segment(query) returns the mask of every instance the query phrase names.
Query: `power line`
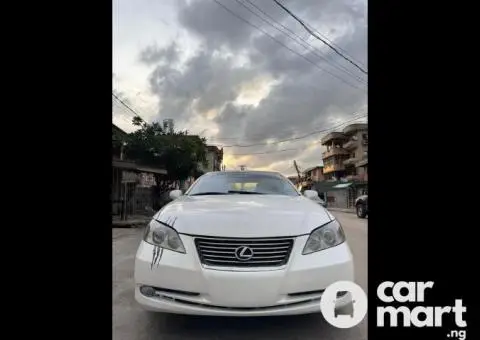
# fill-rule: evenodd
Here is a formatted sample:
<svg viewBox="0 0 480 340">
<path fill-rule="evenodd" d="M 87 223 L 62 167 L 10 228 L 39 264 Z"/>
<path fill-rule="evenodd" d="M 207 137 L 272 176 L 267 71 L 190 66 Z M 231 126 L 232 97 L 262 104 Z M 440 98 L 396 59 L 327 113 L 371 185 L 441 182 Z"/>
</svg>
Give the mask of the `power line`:
<svg viewBox="0 0 480 340">
<path fill-rule="evenodd" d="M 349 55 L 347 51 L 328 39 L 328 37 L 321 33 L 316 29 L 312 26 L 310 24 L 311 29 L 325 40 L 342 52 L 352 60 L 356 62 L 358 64 L 364 67 L 365 67 L 365 63 L 358 60 L 357 60 L 350 55 Z"/>
<path fill-rule="evenodd" d="M 236 156 L 241 155 L 239 156 L 255 155 L 259 155 L 275 153 L 279 152 L 290 151 L 296 151 L 304 149 L 302 148 L 291 148 L 293 149 L 276 150 L 263 152 L 255 153 L 236 154 L 230 155 L 232 156 Z M 334 127 L 333 127 L 322 132 L 329 132 L 339 127 L 340 126 L 336 126 Z M 345 122 L 339 125 L 344 125 L 349 122 Z M 325 135 L 321 136 L 322 138 L 327 134 L 323 134 Z"/>
<path fill-rule="evenodd" d="M 276 0 L 273 0 L 274 2 L 290 15 L 306 29 L 310 34 L 316 38 L 321 41 L 336 53 L 356 67 L 361 71 L 366 74 L 368 74 L 368 72 L 338 50 L 328 42 L 324 39 L 318 35 L 312 30 L 300 19 L 284 6 Z"/>
<path fill-rule="evenodd" d="M 249 147 L 256 146 L 271 145 L 280 144 L 280 143 L 303 139 L 316 134 L 328 131 L 328 130 L 335 129 L 344 125 L 350 122 L 358 120 L 367 116 L 369 114 L 364 114 L 364 115 L 345 121 L 342 123 L 336 126 L 311 132 L 301 136 L 277 141 L 269 143 L 260 143 L 245 145 L 234 144 L 232 145 L 224 145 L 223 148 L 234 147 Z"/>
<path fill-rule="evenodd" d="M 227 145 L 222 147 L 226 148 L 231 147 L 249 147 L 254 146 L 273 145 L 291 141 L 303 139 L 315 134 L 328 131 L 333 130 L 346 124 L 350 122 L 358 120 L 364 118 L 369 114 L 364 114 L 343 122 L 342 123 L 330 128 L 314 131 L 301 136 L 283 140 L 277 141 L 270 143 L 261 143 L 246 145 Z M 135 115 L 139 117 L 143 121 L 145 121 L 136 111 L 123 101 L 116 95 L 112 91 L 112 96 L 116 99 L 125 107 L 131 112 Z M 283 150 L 279 150 L 267 152 L 252 153 L 246 154 L 236 154 L 231 156 L 238 156 L 260 154 L 266 154 L 276 152 L 281 152 L 297 150 L 299 149 L 285 149 Z M 355 116 L 358 113 L 354 113 Z"/>
<path fill-rule="evenodd" d="M 366 84 L 365 80 L 352 73 L 344 67 L 340 65 L 334 65 L 333 61 L 329 61 L 324 55 L 318 54 L 322 52 L 314 46 L 284 25 L 280 23 L 250 0 L 244 0 L 272 21 L 296 37 L 296 38 L 293 37 L 277 27 L 263 17 L 256 13 L 250 8 L 245 5 L 244 3 L 239 0 L 234 0 L 263 21 L 288 37 L 306 49 L 312 48 L 317 51 L 312 51 L 313 54 L 329 63 L 333 67 L 340 71 L 341 71 L 355 79 L 363 84 Z M 319 53 L 315 52 L 318 51 Z"/>
<path fill-rule="evenodd" d="M 300 36 L 296 33 L 275 19 L 250 0 L 244 0 L 247 2 L 271 20 L 304 42 L 310 47 L 320 53 L 323 53 L 317 48 L 311 44 L 305 39 Z M 323 38 L 338 49 L 344 51 L 345 54 L 348 55 L 345 51 L 338 46 L 331 42 L 327 37 L 323 36 Z M 338 66 L 347 72 L 349 71 L 344 67 L 339 64 L 340 65 Z M 320 56 L 316 54 L 318 56 L 328 61 L 326 57 L 322 55 Z M 315 31 L 321 36 L 322 36 L 321 32 Z M 352 60 L 353 60 L 353 58 L 349 56 Z M 359 63 L 357 60 L 357 63 L 361 64 L 363 63 Z M 358 78 L 356 75 L 352 75 L 354 76 Z M 362 81 L 364 80 L 360 78 Z"/>
<path fill-rule="evenodd" d="M 325 69 L 315 63 L 303 55 L 297 52 L 286 45 L 282 42 L 259 27 L 253 24 L 236 13 L 221 3 L 217 0 L 214 0 L 215 2 L 231 14 L 236 17 L 240 20 L 253 27 L 263 33 L 271 39 L 287 49 L 298 56 L 299 56 L 314 66 L 336 78 L 348 85 L 356 89 L 363 91 L 366 90 L 352 84 L 344 79 Z"/>
<path fill-rule="evenodd" d="M 138 113 L 127 104 L 123 101 L 116 95 L 112 92 L 112 96 L 117 100 L 125 107 L 131 112 L 135 115 L 142 119 L 142 121 L 145 121 Z"/>
<path fill-rule="evenodd" d="M 213 137 L 211 136 L 206 138 L 209 140 L 213 140 L 213 142 L 229 141 L 236 140 L 242 140 L 244 136 L 228 137 Z M 269 138 L 265 138 L 265 134 L 258 134 L 251 136 L 247 139 L 252 142 L 257 141 L 265 141 Z M 350 115 L 357 117 L 358 117 L 358 115 L 366 114 L 366 112 L 365 112 L 358 111 L 351 114 Z M 280 130 L 276 132 L 278 133 L 286 133 L 291 132 L 291 129 L 283 129 L 285 130 Z M 319 127 L 313 127 L 311 128 L 316 129 L 321 128 Z M 254 136 L 258 136 L 259 137 L 254 137 Z"/>
</svg>

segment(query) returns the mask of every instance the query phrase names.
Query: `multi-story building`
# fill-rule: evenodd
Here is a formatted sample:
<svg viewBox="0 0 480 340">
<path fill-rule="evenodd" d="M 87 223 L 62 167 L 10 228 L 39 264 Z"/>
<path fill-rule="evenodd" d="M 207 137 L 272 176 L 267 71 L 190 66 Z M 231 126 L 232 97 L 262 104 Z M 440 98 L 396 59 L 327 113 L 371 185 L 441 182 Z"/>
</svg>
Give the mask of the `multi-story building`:
<svg viewBox="0 0 480 340">
<path fill-rule="evenodd" d="M 322 181 L 324 180 L 323 170 L 323 166 L 317 166 L 306 169 L 304 172 L 305 178 L 315 182 Z"/>
<path fill-rule="evenodd" d="M 323 173 L 326 179 L 331 179 L 336 178 L 337 180 L 346 176 L 344 161 L 349 158 L 349 152 L 343 148 L 343 144 L 347 141 L 347 137 L 343 133 L 339 132 L 331 132 L 323 138 L 322 137 L 321 144 L 326 146 L 327 150 L 322 154 L 323 164 Z"/>
<path fill-rule="evenodd" d="M 352 124 L 344 128 L 343 133 L 347 137 L 347 141 L 342 147 L 349 152 L 350 156 L 344 163 L 347 175 L 348 175 L 360 180 L 368 180 L 368 125 L 364 123 L 360 124 Z"/>
<path fill-rule="evenodd" d="M 143 164 L 137 160 L 125 159 L 124 151 L 125 141 L 128 135 L 127 133 L 112 123 L 112 174 L 111 191 L 112 213 L 114 219 L 118 218 L 122 220 L 126 220 L 128 216 L 137 215 L 149 214 L 154 210 L 159 209 L 159 198 L 154 195 L 157 181 L 166 180 L 167 171 L 165 169 L 153 167 Z"/>
<path fill-rule="evenodd" d="M 342 178 L 362 180 L 368 181 L 368 125 L 363 123 L 361 124 L 353 124 L 349 125 L 341 132 L 333 132 L 324 137 L 321 142 L 328 149 L 322 155 L 324 165 L 323 172 L 326 179 L 336 178 L 338 180 Z"/>
</svg>

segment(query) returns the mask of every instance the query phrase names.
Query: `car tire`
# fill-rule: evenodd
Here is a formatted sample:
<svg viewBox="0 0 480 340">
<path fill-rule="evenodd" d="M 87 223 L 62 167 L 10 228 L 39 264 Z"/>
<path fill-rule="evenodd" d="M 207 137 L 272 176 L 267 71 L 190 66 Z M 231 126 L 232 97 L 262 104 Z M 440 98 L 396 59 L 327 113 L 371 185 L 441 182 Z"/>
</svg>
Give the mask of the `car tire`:
<svg viewBox="0 0 480 340">
<path fill-rule="evenodd" d="M 367 212 L 365 204 L 361 203 L 359 203 L 358 205 L 357 203 L 356 210 L 357 216 L 360 218 L 365 218 L 367 214 Z"/>
</svg>

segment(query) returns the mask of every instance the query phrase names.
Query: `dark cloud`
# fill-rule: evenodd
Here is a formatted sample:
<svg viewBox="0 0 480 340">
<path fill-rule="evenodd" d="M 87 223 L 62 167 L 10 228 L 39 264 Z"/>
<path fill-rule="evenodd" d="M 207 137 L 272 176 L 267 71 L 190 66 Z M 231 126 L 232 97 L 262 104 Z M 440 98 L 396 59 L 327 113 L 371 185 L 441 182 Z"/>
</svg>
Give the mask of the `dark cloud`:
<svg viewBox="0 0 480 340">
<path fill-rule="evenodd" d="M 174 41 L 166 48 L 159 48 L 157 45 L 149 46 L 140 52 L 140 61 L 148 65 L 155 64 L 159 62 L 163 62 L 171 64 L 176 62 L 179 56 L 179 52 L 178 47 Z"/>
<path fill-rule="evenodd" d="M 210 48 L 218 48 L 222 46 L 226 46 L 233 50 L 245 48 L 248 43 L 251 34 L 254 28 L 247 25 L 239 19 L 233 16 L 219 4 L 212 0 L 196 0 L 181 9 L 179 13 L 179 21 L 181 25 L 199 38 Z M 246 10 L 242 11 L 241 6 L 233 1 L 220 1 L 224 6 L 237 13 L 248 20 L 253 14 L 249 15 Z"/>
<path fill-rule="evenodd" d="M 230 138 L 237 136 L 238 136 L 239 132 L 244 130 L 246 119 L 250 113 L 254 111 L 253 106 L 238 106 L 228 103 L 222 111 L 215 117 L 214 122 L 221 126 L 220 137 L 224 137 L 227 141 L 230 139 L 230 143 L 228 144 L 232 144 L 236 141 Z"/>
<path fill-rule="evenodd" d="M 232 59 L 214 55 L 214 51 L 203 49 L 188 60 L 183 66 L 181 71 L 171 64 L 161 64 L 155 68 L 150 77 L 151 91 L 161 98 L 162 113 L 168 113 L 170 117 L 179 120 L 187 120 L 193 104 L 196 110 L 205 113 L 212 109 L 219 108 L 225 103 L 232 101 L 237 97 L 240 85 L 254 76 L 253 70 L 234 66 Z M 158 53 L 162 53 L 161 49 Z"/>
<path fill-rule="evenodd" d="M 323 58 L 318 56 L 319 52 L 307 51 L 261 21 L 234 0 L 220 2 L 239 15 L 267 31 L 281 42 L 312 62 L 308 62 L 250 26 L 237 19 L 213 1 L 195 1 L 179 4 L 178 21 L 189 34 L 201 39 L 201 48 L 179 65 L 180 51 L 174 43 L 165 48 L 150 47 L 141 52 L 140 58 L 145 64 L 154 65 L 150 78 L 151 91 L 159 97 L 161 107 L 159 117 L 173 117 L 180 125 L 191 120 L 194 114 L 206 114 L 213 109 L 219 113 L 210 121 L 220 127 L 215 144 L 248 144 L 268 139 L 285 139 L 301 135 L 313 130 L 333 126 L 332 118 L 351 119 L 351 115 L 366 104 L 366 92 L 347 85 L 327 72 L 333 73 L 347 82 L 359 87 L 365 86 L 332 66 L 332 64 L 341 65 L 357 76 L 365 76 L 334 52 L 324 47 L 320 42 L 309 36 L 308 41 L 318 47 Z M 366 1 L 306 0 L 302 1 L 281 1 L 290 9 L 309 22 L 316 23 L 321 22 L 323 27 L 329 27 L 325 34 L 332 36 L 341 32 L 348 32 L 333 42 L 338 45 L 356 60 L 366 63 Z M 248 157 L 249 167 L 263 167 L 273 164 L 290 164 L 294 157 L 309 166 L 321 162 L 321 147 L 308 147 L 317 139 L 314 137 L 292 143 L 244 148 L 226 148 L 226 154 L 238 154 L 267 152 L 295 148 L 300 151 L 288 151 Z M 277 81 L 268 94 L 257 106 L 239 104 L 235 102 L 243 87 L 267 79 Z M 263 2 L 251 0 L 259 7 L 303 37 L 307 37 L 303 28 L 271 1 Z M 240 66 L 235 59 L 240 53 L 249 61 Z"/>
</svg>

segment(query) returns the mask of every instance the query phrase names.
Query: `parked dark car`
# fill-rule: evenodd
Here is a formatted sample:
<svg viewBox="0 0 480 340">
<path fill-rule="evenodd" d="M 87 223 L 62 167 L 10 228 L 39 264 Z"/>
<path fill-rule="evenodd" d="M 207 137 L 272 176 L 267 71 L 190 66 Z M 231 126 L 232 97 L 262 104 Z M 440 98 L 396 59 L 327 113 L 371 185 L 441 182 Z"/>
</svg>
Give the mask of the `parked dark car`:
<svg viewBox="0 0 480 340">
<path fill-rule="evenodd" d="M 356 199 L 355 204 L 357 216 L 360 218 L 365 218 L 368 214 L 368 195 L 361 195 Z"/>
</svg>

